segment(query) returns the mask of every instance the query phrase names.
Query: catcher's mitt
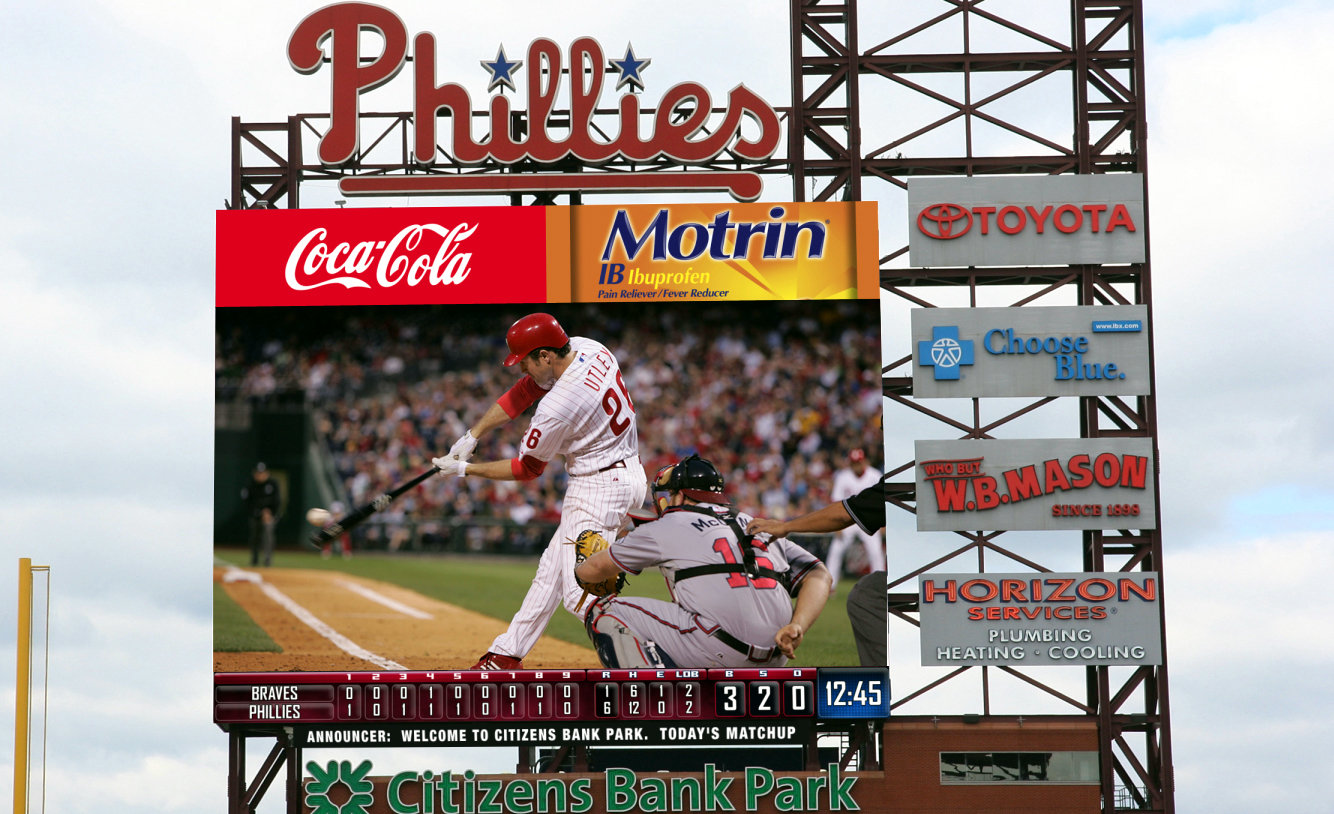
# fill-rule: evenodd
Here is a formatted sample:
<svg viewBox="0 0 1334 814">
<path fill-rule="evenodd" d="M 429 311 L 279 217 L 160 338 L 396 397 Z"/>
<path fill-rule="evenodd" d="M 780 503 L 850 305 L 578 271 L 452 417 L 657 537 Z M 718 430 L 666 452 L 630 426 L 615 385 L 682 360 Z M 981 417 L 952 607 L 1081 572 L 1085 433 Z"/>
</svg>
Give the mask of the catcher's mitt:
<svg viewBox="0 0 1334 814">
<path fill-rule="evenodd" d="M 581 532 L 574 541 L 576 560 L 576 568 L 589 557 L 608 548 L 610 544 L 602 534 L 595 530 L 588 529 Z M 590 582 L 575 576 L 576 582 L 587 593 L 599 597 L 619 592 L 627 583 L 624 572 L 597 582 Z"/>
</svg>

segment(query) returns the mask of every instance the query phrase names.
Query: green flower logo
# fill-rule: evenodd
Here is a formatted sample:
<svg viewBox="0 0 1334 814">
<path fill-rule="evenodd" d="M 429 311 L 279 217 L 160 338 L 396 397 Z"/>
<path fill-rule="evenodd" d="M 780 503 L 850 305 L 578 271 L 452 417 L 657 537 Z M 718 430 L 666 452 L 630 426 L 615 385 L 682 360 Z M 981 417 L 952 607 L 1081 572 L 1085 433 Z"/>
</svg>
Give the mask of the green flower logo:
<svg viewBox="0 0 1334 814">
<path fill-rule="evenodd" d="M 313 761 L 308 762 L 306 767 L 314 779 L 306 787 L 305 803 L 312 809 L 312 814 L 368 814 L 367 808 L 372 802 L 373 783 L 365 778 L 373 765 L 367 759 L 354 769 L 349 760 L 340 762 L 330 761 L 323 767 Z M 340 783 L 348 788 L 347 798 L 341 805 L 334 802 L 331 793 Z"/>
</svg>

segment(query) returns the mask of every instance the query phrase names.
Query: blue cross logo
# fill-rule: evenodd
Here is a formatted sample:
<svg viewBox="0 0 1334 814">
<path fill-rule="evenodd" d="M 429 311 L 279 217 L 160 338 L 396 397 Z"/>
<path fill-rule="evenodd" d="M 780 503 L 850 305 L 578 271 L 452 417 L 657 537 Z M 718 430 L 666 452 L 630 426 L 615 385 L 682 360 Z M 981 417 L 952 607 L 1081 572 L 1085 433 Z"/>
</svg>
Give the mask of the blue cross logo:
<svg viewBox="0 0 1334 814">
<path fill-rule="evenodd" d="M 931 341 L 918 341 L 918 350 L 919 364 L 923 366 L 933 366 L 935 380 L 960 380 L 961 365 L 974 365 L 974 342 L 970 340 L 960 340 L 957 326 L 933 326 Z"/>
</svg>

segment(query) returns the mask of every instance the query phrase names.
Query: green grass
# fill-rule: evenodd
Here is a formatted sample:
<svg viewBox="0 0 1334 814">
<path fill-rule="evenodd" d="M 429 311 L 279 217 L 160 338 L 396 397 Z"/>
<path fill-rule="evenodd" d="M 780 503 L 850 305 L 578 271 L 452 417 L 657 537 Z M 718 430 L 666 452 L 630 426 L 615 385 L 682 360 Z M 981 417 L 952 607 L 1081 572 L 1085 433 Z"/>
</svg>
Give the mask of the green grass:
<svg viewBox="0 0 1334 814">
<path fill-rule="evenodd" d="M 278 652 L 282 650 L 226 592 L 221 585 L 215 583 L 213 587 L 214 652 Z"/>
<path fill-rule="evenodd" d="M 338 558 L 322 559 L 317 552 L 280 551 L 275 554 L 273 566 L 335 571 L 395 584 L 443 602 L 450 603 L 507 622 L 518 609 L 532 581 L 537 563 L 535 558 L 472 557 L 465 555 L 419 556 L 360 555 L 348 560 Z M 819 618 L 806 637 L 790 666 L 857 666 L 857 651 L 845 609 L 847 595 L 855 581 L 850 578 L 842 580 Z M 569 613 L 557 612 L 551 619 L 545 634 L 581 646 L 590 647 L 582 622 Z M 631 579 L 623 594 L 669 600 L 664 579 L 654 569 Z M 244 568 L 248 562 L 248 553 L 240 550 L 217 550 L 216 558 Z"/>
</svg>

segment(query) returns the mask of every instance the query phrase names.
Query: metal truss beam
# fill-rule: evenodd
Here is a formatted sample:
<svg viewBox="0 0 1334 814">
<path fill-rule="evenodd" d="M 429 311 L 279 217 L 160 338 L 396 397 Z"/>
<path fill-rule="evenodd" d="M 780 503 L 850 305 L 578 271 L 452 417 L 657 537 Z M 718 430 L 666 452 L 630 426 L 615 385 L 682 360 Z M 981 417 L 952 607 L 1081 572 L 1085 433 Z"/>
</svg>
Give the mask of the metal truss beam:
<svg viewBox="0 0 1334 814">
<path fill-rule="evenodd" d="M 1129 172 L 1146 173 L 1141 0 L 1072 0 L 1063 30 L 1040 30 L 993 12 L 983 0 L 924 0 L 895 7 L 923 13 L 900 30 L 871 32 L 865 39 L 877 43 L 859 52 L 856 3 L 791 0 L 793 123 L 789 159 L 798 200 L 810 182 L 817 198 L 862 197 L 862 179 L 872 179 L 891 196 L 904 196 L 910 177 Z M 1099 723 L 1104 810 L 1173 811 L 1166 665 L 1135 668 L 1128 677 L 1105 667 L 1085 667 L 1085 697 L 1076 698 L 1014 668 L 963 668 L 945 673 L 921 688 L 896 688 L 896 703 L 928 703 L 934 689 L 980 672 L 983 710 L 990 714 L 993 673 L 1022 682 Z M 881 295 L 917 307 L 934 307 L 946 292 L 965 290 L 970 304 L 1015 286 L 1012 307 L 1047 304 L 1151 304 L 1150 263 L 1114 266 L 905 268 L 907 246 L 882 247 Z M 969 562 L 979 573 L 997 562 L 1050 571 L 1007 542 L 1004 531 L 961 533 L 959 547 L 932 562 L 893 568 L 888 581 L 892 617 L 917 626 L 916 576 L 944 563 Z M 999 417 L 983 418 L 982 399 L 972 399 L 971 419 L 928 407 L 912 398 L 911 356 L 888 363 L 883 372 L 887 410 L 906 409 L 927 417 L 958 438 L 989 438 L 1005 431 L 1010 423 L 1057 400 L 1039 399 Z M 1157 437 L 1156 404 L 1154 396 L 1078 398 L 1078 434 L 1084 438 Z M 1092 571 L 1162 570 L 1160 531 L 1094 531 L 1081 534 L 1083 568 Z M 858 115 L 860 103 L 889 93 L 915 98 L 937 113 L 897 132 L 872 131 Z M 1038 117 L 1045 129 L 1012 117 L 1023 97 L 1041 84 L 1068 88 L 1066 117 Z M 915 514 L 914 461 L 887 462 L 887 503 Z M 986 29 L 1003 31 L 1013 51 L 982 50 Z M 961 148 L 949 154 L 921 146 L 943 143 L 945 132 L 960 134 Z M 921 42 L 958 42 L 958 47 L 931 51 Z M 995 149 L 995 133 L 1005 136 L 1007 148 Z"/>
</svg>

